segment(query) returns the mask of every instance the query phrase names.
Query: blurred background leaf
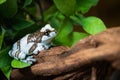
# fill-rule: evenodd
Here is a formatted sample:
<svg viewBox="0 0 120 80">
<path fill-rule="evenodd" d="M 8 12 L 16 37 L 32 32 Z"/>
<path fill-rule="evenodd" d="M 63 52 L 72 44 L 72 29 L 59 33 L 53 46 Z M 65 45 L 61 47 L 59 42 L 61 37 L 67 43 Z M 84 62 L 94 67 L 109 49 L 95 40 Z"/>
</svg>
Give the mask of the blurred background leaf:
<svg viewBox="0 0 120 80">
<path fill-rule="evenodd" d="M 0 50 L 0 68 L 3 68 L 7 66 L 10 66 L 11 62 L 11 57 L 9 57 L 8 52 L 10 49 L 10 47 L 8 47 L 2 50 Z"/>
<path fill-rule="evenodd" d="M 72 38 L 70 35 L 72 33 L 73 29 L 73 27 L 69 20 L 67 20 L 65 19 L 61 24 L 59 30 L 58 29 L 58 34 L 56 38 L 57 44 L 64 45 L 72 46 L 71 45 L 73 44 L 71 43 L 72 41 L 71 37 Z M 63 28 L 63 26 L 64 26 L 64 27 Z"/>
<path fill-rule="evenodd" d="M 10 74 L 12 70 L 12 67 L 11 66 L 7 66 L 3 68 L 1 68 L 1 69 L 3 73 L 6 77 L 8 80 L 10 80 Z"/>
<path fill-rule="evenodd" d="M 107 29 L 106 28 L 106 27 L 102 21 L 102 20 L 96 17 L 94 17 L 90 16 L 92 17 L 82 18 L 82 25 L 84 30 L 90 34 L 96 34 L 101 32 Z"/>
<path fill-rule="evenodd" d="M 24 7 L 25 7 L 31 4 L 32 2 L 32 0 L 25 0 L 23 8 Z"/>
<path fill-rule="evenodd" d="M 80 40 L 88 36 L 89 36 L 89 34 L 80 32 L 73 32 L 72 35 L 73 36 L 73 40 L 72 45 L 79 41 Z"/>
<path fill-rule="evenodd" d="M 3 43 L 3 42 L 5 34 L 5 32 L 6 32 L 4 28 L 1 27 L 2 31 L 2 32 L 0 36 L 0 51 Z"/>
<path fill-rule="evenodd" d="M 55 4 L 59 11 L 63 13 L 64 15 L 69 16 L 73 14 L 74 14 L 75 10 L 76 0 L 53 0 Z"/>
<path fill-rule="evenodd" d="M 5 0 L 0 0 L 0 4 L 2 4 L 7 1 Z"/>
<path fill-rule="evenodd" d="M 91 7 L 96 5 L 97 4 L 99 0 L 76 0 L 76 4 L 77 2 L 76 6 L 76 10 L 81 12 L 84 13 L 88 12 Z"/>
<path fill-rule="evenodd" d="M 17 12 L 17 0 L 7 0 L 7 1 L 0 5 L 0 14 L 2 17 L 9 18 L 13 17 Z"/>
</svg>

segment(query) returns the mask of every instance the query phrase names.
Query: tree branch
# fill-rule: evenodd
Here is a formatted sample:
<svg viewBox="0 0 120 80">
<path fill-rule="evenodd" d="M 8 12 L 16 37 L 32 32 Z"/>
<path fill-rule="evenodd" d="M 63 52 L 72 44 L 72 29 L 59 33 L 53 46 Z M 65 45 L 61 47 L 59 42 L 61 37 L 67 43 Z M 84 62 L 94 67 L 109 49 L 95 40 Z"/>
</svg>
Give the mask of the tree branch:
<svg viewBox="0 0 120 80">
<path fill-rule="evenodd" d="M 120 69 L 120 36 L 119 38 L 120 32 L 120 27 L 115 27 L 117 28 L 112 28 L 105 31 L 101 33 L 96 35 L 90 36 L 82 40 L 81 40 L 75 45 L 71 48 L 70 48 L 63 46 L 52 47 L 51 49 L 40 52 L 39 54 L 34 56 L 37 60 L 38 62 L 32 66 L 28 68 L 22 69 L 21 70 L 17 69 L 13 70 L 11 76 L 12 80 L 19 80 L 28 78 L 31 79 L 36 78 L 34 77 L 39 76 L 40 79 L 45 80 L 42 78 L 49 77 L 50 77 L 50 80 L 61 80 L 68 79 L 70 78 L 72 80 L 76 79 L 77 80 L 78 76 L 81 80 L 83 80 L 83 74 L 85 73 L 89 73 L 87 77 L 85 78 L 89 79 L 87 78 L 91 79 L 92 76 L 95 76 L 91 74 L 93 65 L 96 71 L 96 78 L 101 75 L 97 75 L 97 71 L 100 70 L 99 72 L 102 71 L 106 76 L 107 74 L 103 72 L 105 71 L 108 72 L 108 69 L 112 67 L 109 64 L 110 62 L 113 68 L 118 69 Z M 101 68 L 97 68 L 100 67 L 101 65 Z M 82 74 L 82 78 L 81 76 Z M 51 77 L 52 75 L 52 79 Z M 99 80 L 98 78 L 97 80 Z M 103 70 L 104 68 L 104 71 Z M 17 74 L 14 74 L 15 73 Z M 31 75 L 33 76 L 30 76 Z M 28 76 L 30 77 L 27 77 Z"/>
</svg>

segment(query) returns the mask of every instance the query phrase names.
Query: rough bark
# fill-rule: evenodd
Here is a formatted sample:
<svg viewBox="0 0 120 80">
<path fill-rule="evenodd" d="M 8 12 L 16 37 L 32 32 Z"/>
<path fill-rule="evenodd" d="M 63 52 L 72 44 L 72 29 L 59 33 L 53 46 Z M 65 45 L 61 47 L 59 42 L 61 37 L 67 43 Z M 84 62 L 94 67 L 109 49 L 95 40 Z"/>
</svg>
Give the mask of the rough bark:
<svg viewBox="0 0 120 80">
<path fill-rule="evenodd" d="M 116 70 L 120 69 L 120 31 L 120 27 L 116 27 L 116 28 L 107 29 L 107 30 L 103 32 L 96 35 L 93 35 L 81 40 L 70 48 L 65 46 L 61 46 L 53 47 L 48 50 L 43 51 L 39 53 L 40 54 L 33 56 L 37 59 L 37 63 L 36 63 L 30 67 L 22 69 L 14 69 L 11 74 L 11 79 L 14 80 L 40 80 L 38 79 L 47 80 L 88 80 L 105 80 L 106 78 L 105 76 L 103 79 L 103 75 L 106 76 L 110 76 L 113 71 L 113 69 L 117 69 Z M 102 79 L 101 77 L 102 75 Z"/>
</svg>

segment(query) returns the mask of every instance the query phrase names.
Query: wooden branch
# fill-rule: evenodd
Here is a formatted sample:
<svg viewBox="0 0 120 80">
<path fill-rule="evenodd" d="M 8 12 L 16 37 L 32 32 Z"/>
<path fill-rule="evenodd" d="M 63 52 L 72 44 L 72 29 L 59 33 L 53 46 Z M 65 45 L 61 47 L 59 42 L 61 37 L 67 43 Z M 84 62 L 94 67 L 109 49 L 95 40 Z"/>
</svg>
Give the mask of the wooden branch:
<svg viewBox="0 0 120 80">
<path fill-rule="evenodd" d="M 63 80 L 68 78 L 68 77 L 72 79 L 73 78 L 77 78 L 75 77 L 80 76 L 82 72 L 83 66 L 92 64 L 96 62 L 102 62 L 103 60 L 111 63 L 112 66 L 117 69 L 120 69 L 120 36 L 120 27 L 115 27 L 117 28 L 112 28 L 105 31 L 101 33 L 96 35 L 90 36 L 82 40 L 81 40 L 71 48 L 70 48 L 63 46 L 52 47 L 51 49 L 40 52 L 38 55 L 34 56 L 37 60 L 38 62 L 30 67 L 29 68 L 21 69 L 14 69 L 12 72 L 11 76 L 12 80 L 31 79 L 35 77 L 35 76 L 39 76 L 41 78 L 40 76 L 43 76 L 42 79 L 46 77 L 54 76 L 54 79 L 55 80 Z M 58 77 L 55 78 L 55 76 L 56 76 Z M 95 63 L 98 64 L 100 63 Z M 78 74 L 79 72 L 79 75 Z M 53 80 L 53 77 L 52 78 Z"/>
</svg>

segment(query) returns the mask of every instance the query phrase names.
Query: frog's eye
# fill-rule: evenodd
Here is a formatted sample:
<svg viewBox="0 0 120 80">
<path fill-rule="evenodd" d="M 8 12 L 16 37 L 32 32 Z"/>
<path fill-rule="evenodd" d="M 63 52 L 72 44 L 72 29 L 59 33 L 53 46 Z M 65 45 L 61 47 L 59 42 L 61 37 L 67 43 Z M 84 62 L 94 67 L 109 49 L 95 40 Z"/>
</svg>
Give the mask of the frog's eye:
<svg viewBox="0 0 120 80">
<path fill-rule="evenodd" d="M 49 35 L 51 31 L 48 29 L 47 29 L 45 33 L 44 34 L 44 35 L 49 36 Z"/>
<path fill-rule="evenodd" d="M 45 32 L 45 35 L 48 36 L 49 36 L 49 32 Z"/>
</svg>

